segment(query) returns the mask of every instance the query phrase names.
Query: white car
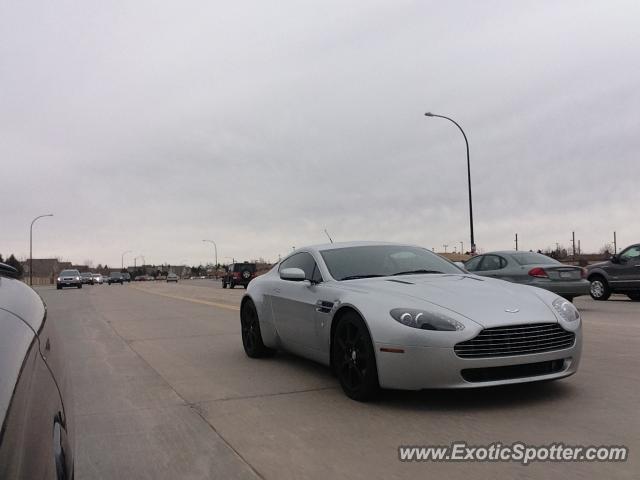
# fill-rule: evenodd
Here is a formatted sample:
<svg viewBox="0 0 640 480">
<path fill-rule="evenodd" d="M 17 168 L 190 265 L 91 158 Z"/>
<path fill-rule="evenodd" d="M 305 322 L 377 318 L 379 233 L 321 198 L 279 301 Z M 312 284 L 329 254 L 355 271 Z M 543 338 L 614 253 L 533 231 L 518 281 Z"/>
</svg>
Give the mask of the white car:
<svg viewBox="0 0 640 480">
<path fill-rule="evenodd" d="M 92 275 L 94 282 L 94 283 L 102 285 L 104 282 L 103 276 L 100 274 L 92 274 Z"/>
<path fill-rule="evenodd" d="M 351 398 L 364 401 L 374 397 L 379 388 L 407 389 L 480 387 L 564 378 L 576 372 L 580 361 L 582 339 L 580 314 L 570 302 L 547 290 L 472 275 L 445 259 L 422 247 L 378 242 L 357 242 L 328 244 L 298 249 L 264 274 L 251 282 L 241 304 L 242 341 L 246 354 L 251 357 L 271 356 L 279 348 L 333 367 L 345 393 Z"/>
</svg>

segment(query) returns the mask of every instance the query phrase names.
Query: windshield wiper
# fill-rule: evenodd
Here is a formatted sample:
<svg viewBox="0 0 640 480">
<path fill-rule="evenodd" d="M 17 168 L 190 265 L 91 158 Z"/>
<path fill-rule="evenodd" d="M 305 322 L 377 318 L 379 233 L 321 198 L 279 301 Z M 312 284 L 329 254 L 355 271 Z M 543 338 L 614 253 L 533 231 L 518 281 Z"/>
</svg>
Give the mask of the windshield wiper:
<svg viewBox="0 0 640 480">
<path fill-rule="evenodd" d="M 422 269 L 418 269 L 416 270 L 398 272 L 391 275 L 392 276 L 406 275 L 413 274 L 439 274 L 443 273 L 441 271 L 431 270 Z"/>
<path fill-rule="evenodd" d="M 361 279 L 368 278 L 381 277 L 385 275 L 374 274 L 370 274 L 368 275 L 357 275 L 347 276 L 340 279 L 340 281 L 346 280 Z"/>
</svg>

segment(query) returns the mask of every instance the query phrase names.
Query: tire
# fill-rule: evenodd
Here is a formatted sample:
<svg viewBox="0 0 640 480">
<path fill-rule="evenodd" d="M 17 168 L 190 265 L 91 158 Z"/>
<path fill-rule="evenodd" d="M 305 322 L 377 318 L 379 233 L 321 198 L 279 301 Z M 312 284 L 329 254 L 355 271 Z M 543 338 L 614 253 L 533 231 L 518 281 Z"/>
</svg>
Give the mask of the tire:
<svg viewBox="0 0 640 480">
<path fill-rule="evenodd" d="M 611 290 L 606 280 L 602 276 L 598 275 L 590 279 L 591 284 L 590 289 L 590 294 L 593 299 L 597 301 L 605 301 L 609 298 L 611 294 Z"/>
<path fill-rule="evenodd" d="M 633 301 L 640 301 L 640 292 L 636 292 L 632 293 L 628 293 L 627 296 Z"/>
<path fill-rule="evenodd" d="M 78 284 L 77 287 L 79 289 L 83 288 L 82 287 L 82 284 Z"/>
<path fill-rule="evenodd" d="M 222 288 L 225 289 L 227 288 L 227 284 L 226 282 L 222 282 Z"/>
<path fill-rule="evenodd" d="M 232 281 L 231 280 L 229 287 L 229 288 L 234 289 L 235 287 L 235 283 Z"/>
<path fill-rule="evenodd" d="M 345 394 L 351 399 L 362 402 L 370 401 L 376 398 L 380 390 L 374 349 L 368 329 L 362 318 L 356 312 L 346 312 L 339 320 L 334 332 L 332 342 L 332 366 L 339 380 Z"/>
<path fill-rule="evenodd" d="M 243 346 L 246 354 L 251 358 L 260 358 L 272 356 L 276 351 L 264 345 L 261 334 L 259 320 L 256 308 L 254 304 L 251 300 L 246 300 L 242 306 L 241 313 L 241 329 Z"/>
<path fill-rule="evenodd" d="M 57 290 L 62 290 L 62 286 L 61 285 L 57 285 Z"/>
</svg>

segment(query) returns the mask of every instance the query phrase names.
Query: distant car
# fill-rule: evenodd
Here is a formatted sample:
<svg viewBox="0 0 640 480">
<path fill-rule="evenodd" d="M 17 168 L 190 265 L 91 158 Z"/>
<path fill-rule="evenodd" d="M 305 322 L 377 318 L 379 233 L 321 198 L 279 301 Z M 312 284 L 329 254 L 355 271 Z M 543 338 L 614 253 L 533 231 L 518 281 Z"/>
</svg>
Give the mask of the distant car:
<svg viewBox="0 0 640 480">
<path fill-rule="evenodd" d="M 256 264 L 245 262 L 243 263 L 236 263 L 230 264 L 222 279 L 222 287 L 225 288 L 233 288 L 237 285 L 241 285 L 246 289 L 249 283 L 256 275 Z"/>
<path fill-rule="evenodd" d="M 57 278 L 56 285 L 58 290 L 59 290 L 65 287 L 71 287 L 82 288 L 82 281 L 81 276 L 79 271 L 75 269 L 68 269 L 61 271 Z"/>
<path fill-rule="evenodd" d="M 586 271 L 581 267 L 566 265 L 554 259 L 539 253 L 523 251 L 497 251 L 473 257 L 464 264 L 466 270 L 477 275 L 499 279 L 546 289 L 571 301 L 576 297 L 589 294 L 590 283 L 586 278 Z"/>
<path fill-rule="evenodd" d="M 626 294 L 632 301 L 640 301 L 640 244 L 635 244 L 624 249 L 620 254 L 614 255 L 607 261 L 591 265 L 587 267 L 587 276 L 590 283 L 590 294 L 594 300 L 607 300 L 612 293 L 617 293 Z"/>
<path fill-rule="evenodd" d="M 74 475 L 74 428 L 73 401 L 70 388 L 70 375 L 66 367 L 61 335 L 57 330 L 57 322 L 67 318 L 59 318 L 47 309 L 38 294 L 24 283 L 16 279 L 17 271 L 8 265 L 0 264 L 0 343 L 0 424 L 2 428 L 0 436 L 0 479 L 72 479 Z M 73 282 L 80 286 L 79 271 L 61 271 L 61 278 L 73 277 Z"/>
<path fill-rule="evenodd" d="M 80 274 L 81 278 L 82 284 L 93 285 L 95 283 L 91 272 L 83 272 Z"/>
<path fill-rule="evenodd" d="M 96 283 L 100 285 L 102 285 L 104 281 L 103 276 L 100 274 L 94 274 L 96 273 L 92 274 L 94 281 L 94 283 Z"/>
<path fill-rule="evenodd" d="M 171 272 L 167 275 L 166 280 L 167 283 L 172 282 L 178 283 L 178 275 L 173 272 Z"/>
<path fill-rule="evenodd" d="M 126 272 L 125 272 L 121 275 L 123 275 L 123 281 L 131 283 L 131 277 L 130 273 Z"/>
<path fill-rule="evenodd" d="M 122 273 L 118 272 L 112 272 L 108 280 L 108 284 L 110 285 L 116 283 L 118 283 L 122 285 L 124 282 L 124 278 Z"/>
</svg>

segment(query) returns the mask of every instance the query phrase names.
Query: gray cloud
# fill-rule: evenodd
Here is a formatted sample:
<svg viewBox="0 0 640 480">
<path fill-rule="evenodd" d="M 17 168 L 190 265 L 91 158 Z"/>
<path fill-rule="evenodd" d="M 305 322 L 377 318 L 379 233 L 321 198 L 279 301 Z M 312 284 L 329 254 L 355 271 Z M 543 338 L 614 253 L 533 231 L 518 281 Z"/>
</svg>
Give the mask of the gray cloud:
<svg viewBox="0 0 640 480">
<path fill-rule="evenodd" d="M 519 232 L 522 248 L 543 248 L 557 241 L 567 245 L 573 229 L 585 249 L 597 250 L 617 229 L 620 243 L 638 242 L 640 230 L 635 218 L 640 93 L 640 34 L 635 21 L 640 9 L 637 2 L 378 2 L 287 2 L 274 5 L 261 2 L 214 3 L 195 0 L 181 3 L 137 2 L 11 2 L 0 11 L 0 155 L 5 183 L 0 193 L 0 253 L 28 254 L 28 225 L 33 216 L 51 211 L 56 215 L 37 224 L 35 253 L 119 265 L 121 252 L 130 249 L 154 262 L 211 261 L 211 248 L 200 240 L 211 237 L 218 242 L 220 258 L 276 258 L 294 246 L 323 242 L 325 226 L 337 240 L 374 239 L 408 241 L 435 248 L 469 241 L 464 143 L 457 129 L 446 121 L 422 116 L 428 110 L 452 116 L 464 126 L 470 140 L 477 244 L 485 250 L 511 247 L 514 232 Z"/>
</svg>

